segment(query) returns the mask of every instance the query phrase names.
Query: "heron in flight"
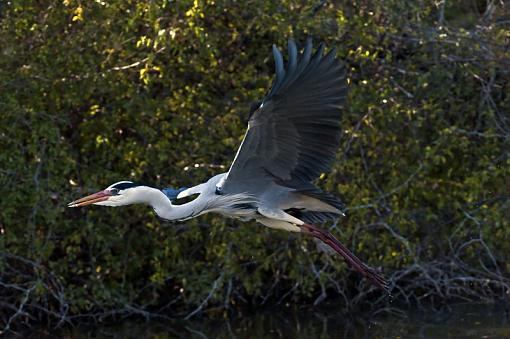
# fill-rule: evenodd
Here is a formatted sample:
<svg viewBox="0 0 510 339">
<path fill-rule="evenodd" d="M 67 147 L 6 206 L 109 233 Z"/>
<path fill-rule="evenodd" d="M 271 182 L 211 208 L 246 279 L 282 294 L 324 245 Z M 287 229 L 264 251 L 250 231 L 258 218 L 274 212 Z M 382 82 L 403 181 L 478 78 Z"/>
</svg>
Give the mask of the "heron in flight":
<svg viewBox="0 0 510 339">
<path fill-rule="evenodd" d="M 274 44 L 272 50 L 275 62 L 276 76 L 270 90 L 263 100 L 251 106 L 247 131 L 228 172 L 215 175 L 206 182 L 184 190 L 160 189 L 125 181 L 118 182 L 99 192 L 69 203 L 69 208 L 88 205 L 117 206 L 141 203 L 150 205 L 158 216 L 164 219 L 183 221 L 209 212 L 213 212 L 243 220 L 254 220 L 271 228 L 304 233 L 322 241 L 343 257 L 346 262 L 380 288 L 388 290 L 388 286 L 383 276 L 376 270 L 366 265 L 328 231 L 320 228 L 315 225 L 342 216 L 343 204 L 339 199 L 315 186 L 313 181 L 330 169 L 340 142 L 340 122 L 347 91 L 345 66 L 336 57 L 335 48 L 324 54 L 324 44 L 320 44 L 314 54 L 311 39 L 307 39 L 303 52 L 299 53 L 293 40 L 288 41 L 288 59 L 285 69 L 282 55 Z M 195 200 L 175 206 L 172 201 L 197 194 Z"/>
</svg>

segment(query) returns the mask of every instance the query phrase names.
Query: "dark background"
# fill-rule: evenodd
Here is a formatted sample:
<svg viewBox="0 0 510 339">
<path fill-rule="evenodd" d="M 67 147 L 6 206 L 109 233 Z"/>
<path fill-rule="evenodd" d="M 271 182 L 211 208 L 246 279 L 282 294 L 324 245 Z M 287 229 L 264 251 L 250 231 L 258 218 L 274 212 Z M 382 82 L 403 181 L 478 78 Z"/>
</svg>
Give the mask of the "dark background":
<svg viewBox="0 0 510 339">
<path fill-rule="evenodd" d="M 273 78 L 272 43 L 284 50 L 289 37 L 301 45 L 308 36 L 338 48 L 338 56 L 348 64 L 350 92 L 342 124 L 345 135 L 331 172 L 323 174 L 317 184 L 345 200 L 348 215 L 327 227 L 371 266 L 381 267 L 393 287 L 393 305 L 442 304 L 455 300 L 506 300 L 509 286 L 510 97 L 510 17 L 503 1 L 423 1 L 385 0 L 363 1 L 86 1 L 67 0 L 61 1 L 2 1 L 0 11 L 0 329 L 7 330 L 40 322 L 51 325 L 129 315 L 187 317 L 205 312 L 212 316 L 242 311 L 247 305 L 314 305 L 330 302 L 346 310 L 386 307 L 391 300 L 347 266 L 340 257 L 326 253 L 312 241 L 301 236 L 210 215 L 179 224 L 163 223 L 146 207 L 67 209 L 67 202 L 124 179 L 165 187 L 191 186 L 227 169 L 244 133 L 250 102 L 263 98 Z"/>
</svg>

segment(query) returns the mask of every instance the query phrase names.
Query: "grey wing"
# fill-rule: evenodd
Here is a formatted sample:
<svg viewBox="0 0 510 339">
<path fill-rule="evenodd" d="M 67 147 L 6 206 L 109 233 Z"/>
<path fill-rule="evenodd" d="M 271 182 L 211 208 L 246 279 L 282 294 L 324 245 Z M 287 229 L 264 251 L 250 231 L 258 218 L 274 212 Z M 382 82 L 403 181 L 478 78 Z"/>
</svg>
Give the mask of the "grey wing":
<svg viewBox="0 0 510 339">
<path fill-rule="evenodd" d="M 273 52 L 275 60 L 276 77 L 271 89 L 259 107 L 251 114 L 245 136 L 228 173 L 218 187 L 226 192 L 245 191 L 258 185 L 275 180 L 284 185 L 289 182 L 304 183 L 314 180 L 323 172 L 328 171 L 338 149 L 341 133 L 340 125 L 342 110 L 347 92 L 345 67 L 335 56 L 335 48 L 323 56 L 324 45 L 320 44 L 316 52 L 312 55 L 312 44 L 309 38 L 302 53 L 298 56 L 296 45 L 291 39 L 288 44 L 289 58 L 286 70 L 284 69 L 282 55 L 274 45 Z"/>
</svg>

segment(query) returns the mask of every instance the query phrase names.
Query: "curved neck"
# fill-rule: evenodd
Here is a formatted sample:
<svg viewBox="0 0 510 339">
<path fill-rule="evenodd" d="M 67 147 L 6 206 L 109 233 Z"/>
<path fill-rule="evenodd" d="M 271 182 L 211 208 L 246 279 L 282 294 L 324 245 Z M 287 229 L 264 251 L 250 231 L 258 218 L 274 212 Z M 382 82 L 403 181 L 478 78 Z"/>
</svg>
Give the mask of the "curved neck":
<svg viewBox="0 0 510 339">
<path fill-rule="evenodd" d="M 204 211 L 204 207 L 198 198 L 188 203 L 180 205 L 173 205 L 166 195 L 158 189 L 147 187 L 144 193 L 146 200 L 145 202 L 152 206 L 157 215 L 162 218 L 168 220 L 182 220 L 190 218 L 199 214 Z"/>
</svg>

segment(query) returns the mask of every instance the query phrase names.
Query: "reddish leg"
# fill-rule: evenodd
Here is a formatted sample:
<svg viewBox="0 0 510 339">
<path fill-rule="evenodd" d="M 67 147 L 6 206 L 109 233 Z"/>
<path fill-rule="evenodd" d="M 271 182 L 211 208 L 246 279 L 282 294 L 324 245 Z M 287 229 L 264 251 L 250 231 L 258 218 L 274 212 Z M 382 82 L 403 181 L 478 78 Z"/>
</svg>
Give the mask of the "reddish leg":
<svg viewBox="0 0 510 339">
<path fill-rule="evenodd" d="M 328 231 L 319 228 L 310 224 L 303 224 L 301 227 L 303 233 L 310 235 L 320 240 L 329 246 L 344 258 L 349 265 L 369 279 L 374 284 L 389 293 L 388 285 L 383 276 L 376 270 L 368 266 L 364 263 L 343 245 Z"/>
</svg>

